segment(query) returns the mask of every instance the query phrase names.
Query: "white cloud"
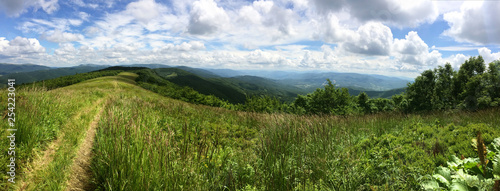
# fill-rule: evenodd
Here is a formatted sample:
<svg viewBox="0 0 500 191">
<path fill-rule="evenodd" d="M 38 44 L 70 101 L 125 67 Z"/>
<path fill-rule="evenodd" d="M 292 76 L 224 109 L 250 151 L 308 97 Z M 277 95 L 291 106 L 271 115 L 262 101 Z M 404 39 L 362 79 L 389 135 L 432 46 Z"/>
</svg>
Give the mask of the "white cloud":
<svg viewBox="0 0 500 191">
<path fill-rule="evenodd" d="M 126 8 L 125 14 L 129 14 L 131 15 L 140 22 L 144 23 L 148 23 L 151 20 L 159 17 L 161 13 L 166 11 L 167 9 L 166 7 L 161 4 L 156 3 L 154 0 L 140 0 L 142 1 L 133 2 L 127 5 Z"/>
<path fill-rule="evenodd" d="M 4 0 L 0 1 L 0 11 L 4 12 L 7 16 L 13 17 L 17 17 L 24 13 L 29 8 L 33 8 L 35 11 L 41 8 L 42 9 L 46 12 L 50 14 L 51 14 L 59 9 L 58 0 Z"/>
<path fill-rule="evenodd" d="M 455 70 L 458 70 L 460 67 L 469 57 L 462 54 L 454 54 L 456 55 L 452 55 L 446 58 L 444 58 L 443 63 L 450 63 Z M 442 65 L 444 64 L 439 64 Z"/>
<path fill-rule="evenodd" d="M 77 55 L 74 53 L 77 53 L 77 49 L 72 45 L 74 44 L 68 43 L 64 43 L 59 45 L 59 48 L 54 51 L 54 54 L 59 55 Z"/>
<path fill-rule="evenodd" d="M 343 43 L 340 44 L 340 48 L 345 50 L 349 52 L 370 55 L 388 55 L 390 52 L 393 39 L 392 33 L 389 27 L 386 26 L 379 23 L 370 22 L 358 28 L 356 32 L 352 34 L 352 36 L 345 35 Z"/>
<path fill-rule="evenodd" d="M 227 14 L 223 8 L 218 7 L 217 3 L 212 0 L 201 0 L 193 3 L 192 9 L 190 13 L 190 18 L 189 22 L 188 31 L 190 34 L 199 35 L 203 35 L 212 34 L 224 28 L 229 22 L 229 18 Z"/>
<path fill-rule="evenodd" d="M 485 47 L 478 49 L 478 54 L 482 56 L 486 64 L 488 64 L 493 61 L 498 60 L 500 60 L 500 52 L 492 53 L 493 52 L 489 49 Z"/>
<path fill-rule="evenodd" d="M 88 19 L 90 16 L 88 13 L 84 12 L 79 12 L 78 14 L 80 19 L 85 20 L 83 21 L 88 21 Z"/>
<path fill-rule="evenodd" d="M 27 38 L 19 37 L 19 36 L 13 39 L 14 40 L 9 41 L 4 37 L 0 37 L 0 57 L 22 57 L 26 55 L 31 55 L 35 54 L 44 53 L 46 49 L 42 46 L 41 46 L 38 40 L 34 38 Z"/>
<path fill-rule="evenodd" d="M 428 48 L 427 44 L 423 41 L 415 31 L 410 31 L 405 37 L 405 39 L 396 39 L 394 42 L 394 50 L 402 54 L 414 55 L 423 53 L 428 52 Z"/>
<path fill-rule="evenodd" d="M 416 69 L 431 68 L 440 65 L 444 64 L 442 59 L 442 55 L 437 50 L 433 50 L 429 53 L 429 48 L 427 44 L 419 37 L 418 33 L 414 31 L 410 31 L 405 37 L 405 39 L 395 39 L 394 42 L 392 55 L 394 55 L 396 59 L 403 64 L 410 65 L 415 65 Z"/>
<path fill-rule="evenodd" d="M 327 15 L 331 13 L 337 13 L 343 11 L 347 11 L 351 17 L 361 22 L 376 21 L 395 26 L 402 27 L 415 27 L 423 23 L 432 23 L 439 15 L 438 9 L 435 3 L 429 0 L 410 1 L 390 0 L 360 0 L 356 1 L 342 0 L 337 1 L 325 0 L 313 0 L 312 3 L 316 8 L 317 11 L 321 14 Z"/>
<path fill-rule="evenodd" d="M 443 18 L 447 21 L 450 26 L 443 34 L 451 37 L 460 42 L 465 42 L 477 44 L 500 44 L 500 11 L 500 3 L 493 1 L 473 1 L 464 3 L 459 11 L 456 11 L 444 14 Z"/>
<path fill-rule="evenodd" d="M 423 70 L 432 68 L 448 61 L 456 66 L 463 62 L 464 55 L 458 54 L 444 59 L 439 51 L 450 49 L 446 47 L 429 47 L 415 32 L 411 32 L 402 39 L 394 39 L 390 27 L 416 27 L 424 23 L 432 23 L 440 12 L 445 13 L 455 10 L 451 8 L 444 10 L 439 2 L 428 1 L 364 0 L 357 1 L 341 0 L 278 0 L 274 1 L 262 0 L 253 1 L 187 0 L 172 0 L 167 4 L 153 0 L 137 0 L 122 6 L 123 10 L 101 10 L 107 6 L 116 5 L 116 1 L 92 1 L 93 4 L 80 0 L 73 0 L 67 4 L 90 8 L 97 8 L 105 13 L 99 18 L 77 9 L 69 18 L 27 19 L 16 28 L 27 33 L 35 32 L 48 41 L 60 43 L 53 55 L 40 56 L 37 62 L 49 64 L 54 63 L 77 65 L 86 63 L 107 64 L 160 63 L 175 65 L 202 66 L 242 69 L 262 68 L 283 69 L 314 69 L 388 74 L 392 75 L 417 74 Z M 11 47 L 8 52 L 4 51 L 10 42 L 3 39 L 0 43 L 3 58 L 10 54 L 9 60 L 13 60 Z M 482 54 L 497 55 L 482 49 Z M 22 58 L 24 62 L 31 62 L 30 58 Z M 328 44 L 318 46 L 318 41 Z"/>
<path fill-rule="evenodd" d="M 51 42 L 61 43 L 68 42 L 83 40 L 84 39 L 83 35 L 79 34 L 70 33 L 64 32 L 57 30 L 56 30 L 51 33 L 52 34 L 46 35 L 42 35 L 43 38 Z"/>
<path fill-rule="evenodd" d="M 70 31 L 72 26 L 73 27 L 80 26 L 83 22 L 82 20 L 78 19 L 56 18 L 54 18 L 50 20 L 38 19 L 32 19 L 32 20 L 21 23 L 20 25 L 16 27 L 17 29 L 23 31 L 24 33 L 35 32 L 39 34 L 43 34 L 49 31 L 55 30 L 64 31 Z"/>
</svg>

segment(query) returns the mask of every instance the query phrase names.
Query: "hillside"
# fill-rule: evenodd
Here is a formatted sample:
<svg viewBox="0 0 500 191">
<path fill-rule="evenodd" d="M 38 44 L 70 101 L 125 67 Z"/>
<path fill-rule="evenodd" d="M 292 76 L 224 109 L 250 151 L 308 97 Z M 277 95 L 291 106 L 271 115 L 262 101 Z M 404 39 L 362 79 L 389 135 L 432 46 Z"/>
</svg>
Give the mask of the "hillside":
<svg viewBox="0 0 500 191">
<path fill-rule="evenodd" d="M 136 86 L 136 73 L 122 73 L 116 76 L 101 77 L 48 91 L 42 90 L 16 90 L 16 122 L 18 130 L 16 134 L 17 171 L 16 184 L 1 183 L 0 187 L 5 190 L 64 190 L 68 189 L 131 190 L 215 190 L 220 189 L 305 190 L 316 188 L 323 190 L 364 190 L 375 188 L 394 190 L 417 190 L 427 174 L 433 173 L 435 167 L 444 164 L 450 155 L 473 157 L 478 155 L 469 142 L 476 137 L 476 131 L 481 131 L 486 145 L 493 143 L 493 138 L 500 137 L 499 107 L 474 113 L 462 112 L 400 115 L 396 113 L 390 113 L 342 118 L 330 115 L 320 116 L 301 116 L 286 114 L 257 114 L 192 104 L 164 97 Z M 2 171 L 6 171 L 8 155 L 1 155 Z M 6 100 L 5 90 L 0 90 L 0 99 Z M 7 129 L 7 122 L 0 125 L 3 129 Z M 0 110 L 6 111 L 6 105 L 1 105 Z M 3 147 L 1 152 L 5 153 L 7 148 Z M 2 139 L 4 145 L 9 139 Z"/>
<path fill-rule="evenodd" d="M 232 190 L 247 188 L 270 190 L 305 190 L 316 187 L 326 190 L 342 190 L 380 188 L 412 190 L 420 188 L 421 178 L 446 161 L 449 155 L 461 155 L 474 158 L 475 152 L 469 143 L 477 131 L 481 131 L 487 145 L 496 137 L 500 137 L 499 107 L 474 113 L 465 112 L 403 115 L 392 113 L 341 118 L 334 116 L 301 116 L 286 114 L 263 114 L 232 111 L 220 108 L 195 105 L 164 97 L 136 86 L 136 73 L 122 73 L 116 76 L 101 77 L 53 90 L 16 90 L 16 122 L 18 130 L 15 137 L 20 139 L 16 144 L 18 174 L 15 185 L 3 182 L 0 186 L 4 189 L 41 190 L 88 189 L 111 190 L 174 190 L 181 189 L 196 190 L 228 188 Z M 7 155 L 1 155 L 2 171 L 6 170 Z M 5 90 L 1 90 L 1 100 L 7 99 Z M 6 105 L 1 105 L 0 110 L 6 111 Z M 1 123 L 1 128 L 6 129 L 7 123 Z M 440 149 L 436 151 L 435 144 L 440 144 Z"/>
<path fill-rule="evenodd" d="M 244 103 L 246 96 L 260 96 L 265 95 L 275 97 L 283 101 L 292 102 L 298 94 L 305 94 L 307 92 L 298 88 L 280 83 L 275 80 L 252 76 L 242 76 L 227 78 L 218 77 L 205 72 L 202 70 L 183 67 L 179 67 L 177 68 L 165 68 L 153 69 L 157 74 L 169 81 L 181 86 L 188 86 L 201 93 L 207 95 L 214 95 L 222 99 L 227 100 L 232 103 Z M 196 74 L 189 72 L 193 70 Z"/>
<path fill-rule="evenodd" d="M 180 86 L 186 86 L 190 87 L 199 92 L 203 94 L 216 96 L 224 100 L 226 100 L 232 103 L 244 103 L 246 97 L 245 93 L 233 87 L 211 81 L 203 78 L 181 69 L 177 68 L 159 68 L 154 70 L 158 75 L 164 78 L 169 81 L 174 83 Z"/>
<path fill-rule="evenodd" d="M 18 73 L 35 71 L 40 70 L 45 70 L 52 69 L 49 67 L 40 65 L 28 64 L 16 64 L 0 63 L 0 68 L 1 68 L 0 72 L 0 76 L 3 75 L 14 73 Z"/>
<path fill-rule="evenodd" d="M 16 79 L 17 84 L 30 83 L 50 79 L 56 78 L 58 77 L 72 75 L 80 73 L 84 73 L 99 70 L 109 66 L 91 65 L 80 65 L 80 66 L 61 68 L 55 68 L 39 70 L 35 71 L 25 72 L 13 73 L 2 76 L 0 76 L 0 81 L 7 81 L 7 79 Z M 0 88 L 6 87 L 5 83 L 0 84 Z"/>
</svg>

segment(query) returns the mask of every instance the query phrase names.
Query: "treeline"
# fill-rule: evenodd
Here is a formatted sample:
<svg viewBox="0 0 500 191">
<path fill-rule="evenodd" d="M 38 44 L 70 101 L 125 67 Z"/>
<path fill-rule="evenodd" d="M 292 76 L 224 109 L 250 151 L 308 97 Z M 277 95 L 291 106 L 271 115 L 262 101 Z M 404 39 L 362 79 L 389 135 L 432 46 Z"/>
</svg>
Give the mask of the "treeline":
<svg viewBox="0 0 500 191">
<path fill-rule="evenodd" d="M 431 110 L 462 109 L 475 110 L 490 107 L 498 106 L 500 103 L 500 61 L 495 61 L 489 64 L 487 69 L 482 56 L 472 57 L 463 64 L 458 71 L 454 71 L 450 64 L 446 64 L 444 68 L 440 66 L 433 70 L 427 70 L 415 79 L 415 82 L 409 85 L 405 97 L 408 103 L 406 111 L 427 111 Z"/>
<path fill-rule="evenodd" d="M 65 76 L 52 79 L 34 82 L 20 85 L 21 88 L 44 88 L 48 90 L 54 89 L 56 88 L 68 86 L 74 84 L 87 80 L 105 76 L 114 76 L 121 72 L 122 71 L 116 70 L 106 70 L 102 71 L 97 71 L 85 73 L 82 73 L 69 76 Z"/>
<path fill-rule="evenodd" d="M 136 71 L 140 75 L 137 79 L 139 86 L 163 95 L 188 102 L 236 110 L 255 112 L 270 113 L 315 114 L 351 115 L 356 114 L 368 114 L 382 112 L 402 112 L 406 113 L 437 110 L 464 109 L 475 110 L 500 105 L 500 61 L 492 62 L 486 67 L 482 56 L 472 57 L 463 64 L 456 72 L 449 63 L 432 70 L 426 70 L 417 77 L 413 83 L 409 83 L 404 93 L 392 96 L 391 99 L 381 98 L 372 99 L 363 91 L 357 96 L 351 96 L 347 88 L 338 88 L 328 79 L 324 88 L 319 88 L 307 95 L 300 95 L 290 104 L 285 103 L 276 98 L 268 96 L 248 96 L 244 104 L 234 104 L 212 95 L 204 95 L 187 86 L 179 86 L 162 78 L 152 70 L 147 69 Z"/>
<path fill-rule="evenodd" d="M 489 63 L 487 68 L 482 57 L 471 57 L 462 64 L 459 70 L 455 71 L 449 63 L 434 69 L 424 71 L 421 75 L 416 78 L 414 83 L 409 83 L 404 93 L 394 96 L 390 99 L 381 98 L 371 99 L 364 91 L 357 96 L 350 96 L 347 88 L 337 88 L 328 80 L 328 84 L 322 89 L 318 89 L 312 93 L 305 95 L 299 95 L 293 103 L 289 105 L 283 104 L 277 104 L 275 99 L 263 97 L 258 100 L 250 99 L 250 104 L 245 105 L 245 110 L 265 112 L 284 112 L 300 114 L 333 114 L 338 115 L 365 114 L 381 112 L 397 111 L 405 113 L 438 110 L 461 109 L 474 110 L 500 106 L 500 61 L 496 61 Z"/>
</svg>

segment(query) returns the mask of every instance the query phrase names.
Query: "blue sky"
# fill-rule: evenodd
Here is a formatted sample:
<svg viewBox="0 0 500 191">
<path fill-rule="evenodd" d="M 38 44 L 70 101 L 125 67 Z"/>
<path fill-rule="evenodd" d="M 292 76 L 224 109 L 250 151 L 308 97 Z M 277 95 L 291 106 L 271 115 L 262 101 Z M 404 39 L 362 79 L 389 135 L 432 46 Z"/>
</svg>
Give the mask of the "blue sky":
<svg viewBox="0 0 500 191">
<path fill-rule="evenodd" d="M 59 67 L 86 64 L 99 64 L 118 65 L 158 63 L 162 64 L 209 68 L 289 70 L 315 70 L 364 73 L 414 77 L 423 71 L 450 62 L 456 69 L 470 56 L 482 55 L 487 63 L 500 58 L 500 1 L 440 1 L 420 0 L 410 1 L 388 0 L 294 0 L 260 1 L 236 0 L 143 0 L 135 1 L 113 0 L 70 0 L 66 1 L 50 0 L 2 0 L 0 4 L 0 63 L 28 63 Z"/>
</svg>

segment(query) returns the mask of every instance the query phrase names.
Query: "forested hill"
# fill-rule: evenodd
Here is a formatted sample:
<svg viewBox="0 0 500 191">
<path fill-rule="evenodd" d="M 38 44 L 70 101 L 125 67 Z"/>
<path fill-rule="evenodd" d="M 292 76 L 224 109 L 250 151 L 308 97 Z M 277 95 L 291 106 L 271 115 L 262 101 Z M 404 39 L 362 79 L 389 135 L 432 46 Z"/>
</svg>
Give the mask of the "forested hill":
<svg viewBox="0 0 500 191">
<path fill-rule="evenodd" d="M 4 75 L 12 73 L 30 72 L 32 71 L 45 70 L 52 69 L 49 67 L 40 65 L 28 64 L 14 64 L 0 63 L 0 69 L 1 67 L 0 74 L 0 75 Z"/>
<path fill-rule="evenodd" d="M 30 83 L 44 80 L 53 79 L 59 77 L 94 71 L 102 69 L 109 67 L 110 66 L 92 65 L 80 65 L 80 66 L 60 68 L 46 68 L 42 70 L 39 70 L 27 72 L 11 73 L 6 75 L 0 76 L 0 81 L 7 81 L 7 79 L 16 79 L 17 84 Z M 1 83 L 0 88 L 5 86 L 5 84 Z M 34 70 L 39 67 L 32 68 L 29 66 L 31 69 L 29 70 Z"/>
</svg>

